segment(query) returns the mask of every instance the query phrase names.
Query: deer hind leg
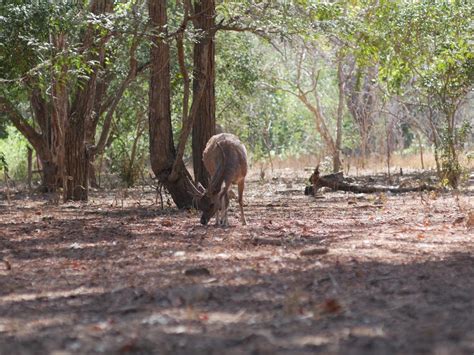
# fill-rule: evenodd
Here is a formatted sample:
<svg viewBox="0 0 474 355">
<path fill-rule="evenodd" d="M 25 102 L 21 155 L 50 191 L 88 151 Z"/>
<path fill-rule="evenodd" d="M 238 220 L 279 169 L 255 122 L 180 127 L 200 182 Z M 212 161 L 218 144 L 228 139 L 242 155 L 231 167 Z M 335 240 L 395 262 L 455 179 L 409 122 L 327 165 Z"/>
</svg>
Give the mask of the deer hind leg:
<svg viewBox="0 0 474 355">
<path fill-rule="evenodd" d="M 242 181 L 238 183 L 238 199 L 241 215 L 241 219 L 242 225 L 246 225 L 247 224 L 246 221 L 244 214 L 243 207 L 243 194 L 245 183 L 243 180 Z"/>
<path fill-rule="evenodd" d="M 215 226 L 217 226 L 221 224 L 220 214 L 220 210 L 219 208 L 216 212 L 215 217 Z"/>
</svg>

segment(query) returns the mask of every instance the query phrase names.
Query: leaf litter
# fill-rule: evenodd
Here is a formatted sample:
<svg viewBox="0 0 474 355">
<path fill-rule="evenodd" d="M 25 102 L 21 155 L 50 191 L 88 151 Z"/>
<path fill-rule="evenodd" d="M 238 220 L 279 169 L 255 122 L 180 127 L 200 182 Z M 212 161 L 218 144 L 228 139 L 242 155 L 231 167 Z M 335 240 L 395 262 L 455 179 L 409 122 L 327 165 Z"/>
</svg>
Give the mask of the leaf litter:
<svg viewBox="0 0 474 355">
<path fill-rule="evenodd" d="M 472 354 L 474 350 L 474 254 L 472 198 L 469 194 L 454 197 L 450 194 L 417 193 L 356 196 L 350 193 L 328 192 L 314 198 L 303 195 L 304 179 L 288 177 L 265 181 L 250 177 L 245 197 L 248 226 L 240 226 L 237 202 L 231 200 L 230 227 L 200 226 L 198 212 L 179 211 L 169 207 L 164 209 L 150 202 L 148 206 L 127 197 L 118 205 L 112 192 L 96 192 L 89 204 L 52 205 L 39 197 L 26 199 L 19 193 L 9 207 L 0 200 L 0 353 L 157 353 L 206 354 L 210 353 L 341 354 L 430 353 Z M 154 192 L 150 191 L 141 201 L 154 201 Z M 459 199 L 467 206 L 461 211 Z"/>
</svg>

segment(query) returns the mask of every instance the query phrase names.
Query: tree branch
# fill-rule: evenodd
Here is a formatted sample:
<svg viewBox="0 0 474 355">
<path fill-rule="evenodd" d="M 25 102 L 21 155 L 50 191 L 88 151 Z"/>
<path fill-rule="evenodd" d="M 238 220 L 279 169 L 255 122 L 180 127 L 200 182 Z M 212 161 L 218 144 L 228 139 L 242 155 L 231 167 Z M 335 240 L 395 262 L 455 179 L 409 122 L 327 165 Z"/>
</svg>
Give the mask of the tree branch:
<svg viewBox="0 0 474 355">
<path fill-rule="evenodd" d="M 13 124 L 27 139 L 29 143 L 33 146 L 36 151 L 43 151 L 42 146 L 42 135 L 37 132 L 24 118 L 14 105 L 4 96 L 0 96 L 0 113 L 5 115 Z"/>
</svg>

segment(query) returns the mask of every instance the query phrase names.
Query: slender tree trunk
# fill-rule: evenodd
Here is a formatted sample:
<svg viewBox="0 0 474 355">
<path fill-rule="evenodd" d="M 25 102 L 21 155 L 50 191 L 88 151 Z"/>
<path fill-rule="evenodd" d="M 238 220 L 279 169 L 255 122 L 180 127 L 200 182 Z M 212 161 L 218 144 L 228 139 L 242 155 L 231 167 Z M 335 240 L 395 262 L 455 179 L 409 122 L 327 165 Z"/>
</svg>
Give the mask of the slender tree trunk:
<svg viewBox="0 0 474 355">
<path fill-rule="evenodd" d="M 388 181 L 391 182 L 391 132 L 392 126 L 387 123 L 387 119 L 385 116 L 384 122 L 385 126 L 386 140 L 386 147 L 387 165 L 387 169 Z"/>
<path fill-rule="evenodd" d="M 69 111 L 69 91 L 67 85 L 67 73 L 68 69 L 66 65 L 62 65 L 60 70 L 51 74 L 52 80 L 51 100 L 51 113 L 48 124 L 49 142 L 48 142 L 54 164 L 51 168 L 51 172 L 57 175 L 56 180 L 56 185 L 54 191 L 58 187 L 65 184 L 65 164 L 66 144 L 65 137 L 66 131 L 65 127 Z M 67 39 L 64 33 L 51 35 L 56 51 L 59 52 L 64 51 L 67 47 Z"/>
<path fill-rule="evenodd" d="M 325 143 L 332 157 L 335 157 L 337 154 L 336 144 L 326 123 L 327 119 L 323 114 L 319 100 L 318 93 L 315 88 L 314 94 L 316 101 L 315 105 L 312 104 L 304 93 L 301 93 L 297 96 L 301 101 L 313 115 L 315 122 L 316 128 L 321 137 Z"/>
<path fill-rule="evenodd" d="M 144 128 L 140 119 L 137 119 L 136 135 L 135 136 L 132 145 L 130 153 L 130 156 L 127 174 L 127 186 L 129 187 L 133 186 L 136 182 L 136 175 L 134 174 L 135 166 L 135 162 L 137 158 L 138 150 L 138 144 L 142 135 L 144 131 Z"/>
<path fill-rule="evenodd" d="M 361 133 L 361 166 L 363 169 L 366 165 L 368 154 L 368 134 L 362 128 Z"/>
<path fill-rule="evenodd" d="M 423 147 L 421 138 L 421 134 L 417 134 L 417 135 L 419 146 L 420 158 L 422 171 L 423 170 L 425 169 L 424 164 Z"/>
<path fill-rule="evenodd" d="M 333 156 L 333 172 L 336 173 L 340 171 L 341 167 L 341 163 L 340 156 L 342 140 L 342 125 L 344 106 L 344 87 L 343 64 L 343 59 L 339 57 L 338 62 L 338 68 L 337 72 L 338 78 L 338 102 L 336 127 L 336 131 L 335 152 Z"/>
<path fill-rule="evenodd" d="M 90 120 L 86 124 L 85 140 L 88 146 L 95 146 L 95 139 L 97 128 L 99 122 L 101 110 L 101 106 L 104 100 L 108 82 L 104 77 L 99 75 L 97 79 L 94 101 L 93 113 Z M 88 172 L 89 178 L 89 185 L 94 188 L 98 188 L 99 186 L 97 180 L 96 173 L 96 169 L 94 164 L 97 155 L 95 151 L 90 152 Z M 105 62 L 104 58 L 101 58 L 101 67 L 104 68 L 105 66 Z"/>
<path fill-rule="evenodd" d="M 208 174 L 202 162 L 202 155 L 208 140 L 215 134 L 215 89 L 214 85 L 215 77 L 215 42 L 214 44 L 215 33 L 214 29 L 215 23 L 215 0 L 194 0 L 194 24 L 195 28 L 202 31 L 202 36 L 194 46 L 194 69 L 193 92 L 193 101 L 198 99 L 198 106 L 193 127 L 192 138 L 192 142 L 193 162 L 195 181 L 207 186 L 208 182 Z M 202 85 L 205 87 L 204 94 L 199 98 Z"/>
<path fill-rule="evenodd" d="M 32 166 L 33 160 L 32 158 L 33 154 L 33 150 L 29 147 L 27 147 L 27 182 L 28 188 L 31 192 L 32 186 Z"/>
<path fill-rule="evenodd" d="M 435 142 L 434 144 L 434 156 L 436 167 L 438 177 L 441 178 L 442 175 L 441 170 L 441 166 L 439 156 L 439 148 L 437 144 Z"/>
<path fill-rule="evenodd" d="M 173 140 L 170 103 L 170 52 L 168 43 L 159 36 L 155 36 L 152 41 L 151 54 L 151 71 L 149 105 L 149 120 L 150 152 L 151 166 L 154 173 L 158 179 L 165 187 L 171 195 L 178 208 L 192 207 L 192 197 L 189 191 L 188 185 L 192 183 L 189 175 L 183 163 L 179 161 L 178 177 L 170 181 L 169 176 L 171 173 L 176 154 Z M 150 19 L 153 27 L 158 33 L 166 33 L 167 23 L 166 0 L 159 1 L 149 0 L 148 2 Z"/>
</svg>

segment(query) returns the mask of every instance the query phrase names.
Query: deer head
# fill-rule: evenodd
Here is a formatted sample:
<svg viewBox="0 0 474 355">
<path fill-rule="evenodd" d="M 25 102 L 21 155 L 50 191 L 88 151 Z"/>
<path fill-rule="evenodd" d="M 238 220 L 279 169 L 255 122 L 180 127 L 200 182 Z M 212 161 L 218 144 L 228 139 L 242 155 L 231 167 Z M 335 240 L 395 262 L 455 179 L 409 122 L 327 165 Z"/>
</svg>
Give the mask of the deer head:
<svg viewBox="0 0 474 355">
<path fill-rule="evenodd" d="M 226 200 L 228 206 L 228 200 L 225 191 L 221 191 L 222 183 L 223 183 L 224 169 L 225 154 L 222 148 L 217 142 L 215 147 L 219 147 L 222 156 L 218 163 L 213 166 L 216 166 L 215 173 L 209 180 L 207 190 L 198 182 L 192 193 L 195 199 L 195 203 L 198 209 L 202 211 L 201 219 L 200 220 L 201 224 L 206 225 L 213 216 L 219 211 L 226 207 Z M 220 224 L 218 220 L 216 223 Z"/>
</svg>

